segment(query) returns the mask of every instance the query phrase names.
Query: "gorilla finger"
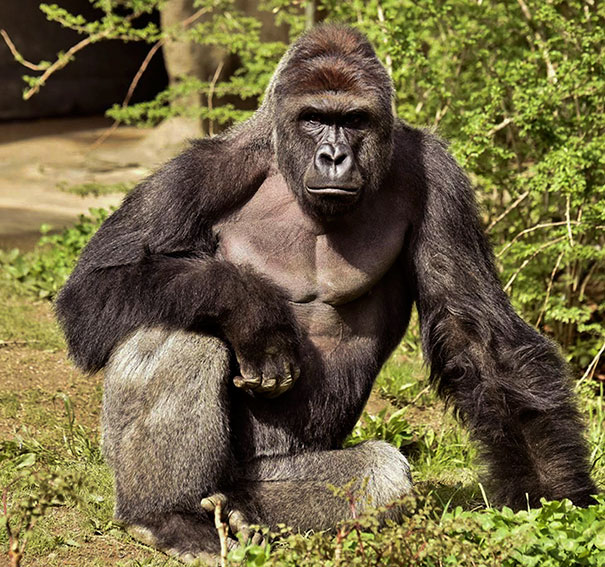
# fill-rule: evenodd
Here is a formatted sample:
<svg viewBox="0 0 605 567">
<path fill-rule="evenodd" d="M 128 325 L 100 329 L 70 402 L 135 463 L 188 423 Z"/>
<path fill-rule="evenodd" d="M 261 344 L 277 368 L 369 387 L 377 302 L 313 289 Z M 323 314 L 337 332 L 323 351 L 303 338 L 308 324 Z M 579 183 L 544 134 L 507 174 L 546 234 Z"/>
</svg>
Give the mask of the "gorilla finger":
<svg viewBox="0 0 605 567">
<path fill-rule="evenodd" d="M 263 540 L 262 533 L 260 532 L 255 532 L 251 539 L 251 540 L 250 544 L 259 546 L 263 544 Z"/>
<path fill-rule="evenodd" d="M 247 540 L 250 532 L 249 525 L 244 515 L 238 510 L 231 510 L 228 515 L 228 523 L 231 530 L 233 534 L 237 534 L 242 533 Z M 246 534 L 243 532 L 247 532 Z"/>
<path fill-rule="evenodd" d="M 277 386 L 278 382 L 277 377 L 272 375 L 263 375 L 262 382 L 260 386 L 254 391 L 260 393 L 274 392 Z"/>
<path fill-rule="evenodd" d="M 233 382 L 236 387 L 243 389 L 254 390 L 258 388 L 261 384 L 262 380 L 260 375 L 251 375 L 249 376 L 236 376 L 233 378 Z"/>
</svg>

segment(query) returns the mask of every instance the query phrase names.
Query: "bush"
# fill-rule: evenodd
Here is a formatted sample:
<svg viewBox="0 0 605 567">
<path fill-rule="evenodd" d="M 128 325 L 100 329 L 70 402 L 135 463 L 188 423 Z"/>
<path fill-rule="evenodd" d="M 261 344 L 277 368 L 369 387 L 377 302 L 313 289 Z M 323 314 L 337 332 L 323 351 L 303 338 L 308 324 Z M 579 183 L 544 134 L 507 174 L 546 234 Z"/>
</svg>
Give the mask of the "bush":
<svg viewBox="0 0 605 567">
<path fill-rule="evenodd" d="M 64 230 L 59 234 L 46 235 L 41 238 L 34 251 L 24 254 L 15 249 L 7 253 L 0 253 L 0 263 L 9 277 L 21 283 L 24 288 L 38 298 L 53 299 L 67 279 L 73 268 L 82 249 L 111 211 L 99 208 L 90 210 L 90 216 L 81 215 L 78 223 L 71 227 Z M 44 234 L 50 231 L 50 227 L 45 224 L 40 230 Z"/>
</svg>

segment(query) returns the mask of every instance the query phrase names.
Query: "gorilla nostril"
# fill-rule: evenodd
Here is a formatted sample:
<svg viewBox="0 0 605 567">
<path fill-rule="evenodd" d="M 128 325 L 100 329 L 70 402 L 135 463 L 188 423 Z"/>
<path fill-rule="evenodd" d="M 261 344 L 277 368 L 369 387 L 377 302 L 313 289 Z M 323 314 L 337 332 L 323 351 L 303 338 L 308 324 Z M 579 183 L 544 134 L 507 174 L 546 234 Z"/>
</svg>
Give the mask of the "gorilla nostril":
<svg viewBox="0 0 605 567">
<path fill-rule="evenodd" d="M 319 154 L 319 161 L 324 165 L 330 166 L 334 164 L 335 162 L 334 158 L 333 157 L 330 153 L 324 151 Z"/>
<path fill-rule="evenodd" d="M 346 153 L 341 153 L 333 158 L 333 162 L 336 166 L 340 165 L 345 161 L 348 156 Z"/>
</svg>

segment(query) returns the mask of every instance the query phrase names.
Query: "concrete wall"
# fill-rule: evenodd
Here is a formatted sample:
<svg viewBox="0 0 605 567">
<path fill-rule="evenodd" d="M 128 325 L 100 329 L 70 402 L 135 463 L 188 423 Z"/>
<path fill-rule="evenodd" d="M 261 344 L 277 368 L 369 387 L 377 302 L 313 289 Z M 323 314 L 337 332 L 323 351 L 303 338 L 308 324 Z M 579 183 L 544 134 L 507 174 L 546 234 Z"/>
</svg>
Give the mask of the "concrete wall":
<svg viewBox="0 0 605 567">
<path fill-rule="evenodd" d="M 25 84 L 21 79 L 21 75 L 37 74 L 15 62 L 5 42 L 0 37 L 0 120 L 83 114 L 95 114 L 103 112 L 114 103 L 121 103 L 131 81 L 150 48 L 149 44 L 116 41 L 104 42 L 86 47 L 66 68 L 55 73 L 40 92 L 27 101 L 22 100 L 22 94 Z M 38 7 L 39 0 L 0 0 L 0 28 L 5 29 L 19 50 L 27 60 L 36 63 L 41 60 L 53 61 L 58 51 L 65 51 L 83 37 L 48 21 Z M 162 55 L 158 52 L 139 83 L 133 101 L 150 99 L 167 85 L 167 80 Z M 57 0 L 58 4 L 73 13 L 80 13 L 89 19 L 95 18 L 95 12 L 87 0 Z"/>
</svg>

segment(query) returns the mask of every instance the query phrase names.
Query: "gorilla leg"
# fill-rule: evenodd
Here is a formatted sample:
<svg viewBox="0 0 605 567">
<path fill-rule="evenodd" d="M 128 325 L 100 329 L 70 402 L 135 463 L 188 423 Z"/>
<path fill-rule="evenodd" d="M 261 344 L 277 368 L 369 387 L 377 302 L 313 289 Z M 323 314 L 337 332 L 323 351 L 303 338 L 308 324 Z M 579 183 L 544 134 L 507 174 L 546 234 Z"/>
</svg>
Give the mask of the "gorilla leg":
<svg viewBox="0 0 605 567">
<path fill-rule="evenodd" d="M 138 331 L 115 351 L 106 369 L 103 409 L 103 448 L 106 459 L 114 470 L 116 491 L 116 518 L 130 526 L 136 526 L 137 536 L 162 549 L 171 550 L 180 555 L 218 551 L 218 540 L 212 524 L 200 508 L 200 499 L 229 483 L 233 464 L 227 402 L 230 355 L 226 345 L 217 338 L 190 333 L 153 328 Z"/>
<path fill-rule="evenodd" d="M 335 496 L 327 485 L 343 486 L 356 478 L 352 489 L 356 493 L 355 508 L 358 513 L 368 506 L 377 507 L 383 506 L 409 493 L 412 488 L 409 464 L 397 449 L 383 441 L 369 441 L 352 448 L 337 450 L 310 452 L 289 456 L 265 457 L 248 464 L 243 472 L 237 489 L 228 492 L 228 497 L 233 507 L 243 512 L 249 522 L 276 527 L 280 522 L 301 531 L 333 528 L 339 521 L 350 518 L 352 514 L 351 505 L 340 497 Z"/>
</svg>

